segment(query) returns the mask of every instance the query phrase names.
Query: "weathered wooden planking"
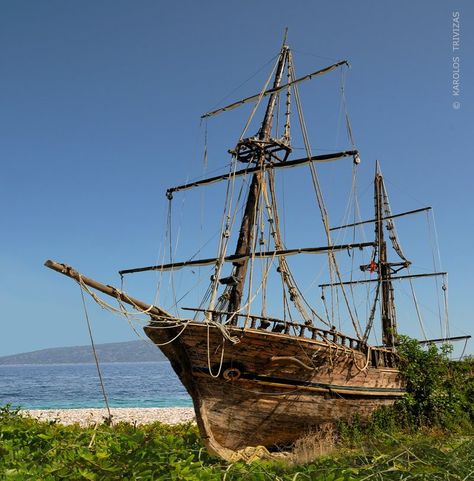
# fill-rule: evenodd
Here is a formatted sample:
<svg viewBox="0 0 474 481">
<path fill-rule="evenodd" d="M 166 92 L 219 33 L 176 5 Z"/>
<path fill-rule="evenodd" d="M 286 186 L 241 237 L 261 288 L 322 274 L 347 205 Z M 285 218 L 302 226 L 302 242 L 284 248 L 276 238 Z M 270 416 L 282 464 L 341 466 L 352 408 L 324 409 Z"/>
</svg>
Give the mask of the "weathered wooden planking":
<svg viewBox="0 0 474 481">
<path fill-rule="evenodd" d="M 403 392 L 403 380 L 398 370 L 391 368 L 378 368 L 372 365 L 370 354 L 320 341 L 253 329 L 229 328 L 229 334 L 240 339 L 239 343 L 233 344 L 226 340 L 218 328 L 194 321 L 175 339 L 183 326 L 163 328 L 145 327 L 146 334 L 162 349 L 193 399 L 200 432 L 209 450 L 229 459 L 234 451 L 250 446 L 264 445 L 268 448 L 290 444 L 310 430 L 321 424 L 349 418 L 356 414 L 365 420 L 379 406 L 392 404 Z"/>
</svg>

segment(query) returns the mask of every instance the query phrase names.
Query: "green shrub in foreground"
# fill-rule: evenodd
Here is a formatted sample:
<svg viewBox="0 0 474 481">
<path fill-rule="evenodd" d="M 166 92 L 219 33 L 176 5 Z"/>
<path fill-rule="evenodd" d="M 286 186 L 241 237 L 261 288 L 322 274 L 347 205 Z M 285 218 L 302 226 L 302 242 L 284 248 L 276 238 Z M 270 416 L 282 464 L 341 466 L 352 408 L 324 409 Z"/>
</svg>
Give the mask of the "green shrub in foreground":
<svg viewBox="0 0 474 481">
<path fill-rule="evenodd" d="M 463 361 L 450 361 L 449 356 L 452 346 L 444 345 L 439 349 L 433 344 L 424 348 L 415 340 L 405 337 L 401 337 L 398 351 L 401 358 L 401 370 L 407 380 L 407 393 L 401 400 L 396 403 L 395 410 L 399 424 L 403 423 L 404 427 L 417 428 L 424 426 L 437 426 L 447 429 L 463 430 L 472 429 L 474 422 L 474 364 L 472 359 L 468 358 Z"/>
<path fill-rule="evenodd" d="M 7 479 L 43 479 L 47 480 L 66 479 L 164 479 L 196 479 L 201 480 L 220 479 L 213 474 L 211 465 L 206 465 L 211 459 L 202 448 L 196 428 L 189 425 L 171 426 L 155 424 L 139 428 L 123 423 L 113 427 L 103 424 L 95 428 L 81 428 L 77 426 L 65 426 L 55 423 L 43 423 L 20 415 L 5 408 L 0 414 L 1 429 L 0 436 L 0 448 L 1 458 L 0 467 Z M 169 478 L 171 472 L 175 478 Z"/>
<path fill-rule="evenodd" d="M 348 421 L 343 421 L 338 424 L 338 435 L 342 444 L 352 446 L 363 443 L 365 439 L 385 434 L 398 435 L 405 433 L 416 433 L 423 429 L 436 430 L 448 433 L 467 434 L 474 434 L 474 359 L 469 357 L 462 361 L 449 360 L 450 346 L 442 346 L 439 350 L 434 344 L 424 347 L 415 340 L 400 335 L 398 350 L 401 362 L 400 369 L 406 380 L 406 394 L 391 407 L 379 408 L 368 422 L 362 422 L 357 416 Z"/>
<path fill-rule="evenodd" d="M 355 451 L 342 448 L 334 455 L 325 457 L 304 466 L 289 465 L 282 462 L 258 461 L 250 464 L 240 463 L 229 465 L 214 457 L 209 456 L 202 447 L 196 428 L 191 425 L 168 426 L 157 423 L 140 427 L 124 424 L 114 426 L 100 425 L 95 429 L 41 422 L 22 416 L 14 410 L 3 408 L 0 412 L 0 479 L 5 480 L 151 480 L 169 480 L 198 481 L 202 480 L 251 481 L 282 480 L 348 481 L 367 479 L 388 480 L 413 479 L 466 481 L 474 480 L 474 439 L 427 435 L 393 436 L 387 434 L 363 439 Z"/>
</svg>

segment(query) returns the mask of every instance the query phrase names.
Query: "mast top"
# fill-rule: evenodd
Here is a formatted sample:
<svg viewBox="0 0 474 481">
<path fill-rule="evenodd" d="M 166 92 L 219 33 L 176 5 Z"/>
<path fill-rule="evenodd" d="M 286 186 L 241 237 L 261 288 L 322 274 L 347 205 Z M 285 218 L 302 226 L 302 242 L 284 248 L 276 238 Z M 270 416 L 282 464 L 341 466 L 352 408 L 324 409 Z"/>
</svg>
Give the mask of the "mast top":
<svg viewBox="0 0 474 481">
<path fill-rule="evenodd" d="M 377 159 L 375 163 L 375 174 L 377 175 L 381 175 L 380 161 Z"/>
<path fill-rule="evenodd" d="M 282 47 L 288 47 L 287 44 L 288 27 L 285 27 L 284 34 L 283 42 Z"/>
</svg>

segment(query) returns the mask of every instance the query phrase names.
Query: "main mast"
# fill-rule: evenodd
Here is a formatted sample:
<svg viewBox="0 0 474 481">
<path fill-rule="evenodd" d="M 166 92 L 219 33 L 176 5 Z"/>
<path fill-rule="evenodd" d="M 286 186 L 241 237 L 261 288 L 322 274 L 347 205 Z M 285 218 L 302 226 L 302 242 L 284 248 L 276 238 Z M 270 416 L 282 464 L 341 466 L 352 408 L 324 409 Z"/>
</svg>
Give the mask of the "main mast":
<svg viewBox="0 0 474 481">
<path fill-rule="evenodd" d="M 170 201 L 175 192 L 244 175 L 252 175 L 244 209 L 234 255 L 226 256 L 227 241 L 220 245 L 218 258 L 150 266 L 121 270 L 121 275 L 152 270 L 165 270 L 194 265 L 205 265 L 215 263 L 215 271 L 212 277 L 212 293 L 208 306 L 208 312 L 218 311 L 228 313 L 227 322 L 234 323 L 237 319 L 236 315 L 241 308 L 243 293 L 249 264 L 254 258 L 271 256 L 278 259 L 277 271 L 281 277 L 284 291 L 283 296 L 285 312 L 289 313 L 290 308 L 287 299 L 291 301 L 306 325 L 311 325 L 316 317 L 325 324 L 329 322 L 320 317 L 305 299 L 297 285 L 286 261 L 286 256 L 295 253 L 295 249 L 286 249 L 280 231 L 274 180 L 274 171 L 278 168 L 287 168 L 322 161 L 326 162 L 349 156 L 358 157 L 358 151 L 352 150 L 316 156 L 311 155 L 309 147 L 305 158 L 287 161 L 292 149 L 290 135 L 291 95 L 293 90 L 297 93 L 297 84 L 325 74 L 343 65 L 348 65 L 347 61 L 343 60 L 299 78 L 295 78 L 291 52 L 286 43 L 286 35 L 273 72 L 273 83 L 268 90 L 269 79 L 264 89 L 257 94 L 204 114 L 202 118 L 210 117 L 253 101 L 260 103 L 264 96 L 269 98 L 262 123 L 256 135 L 246 138 L 241 137 L 236 146 L 231 152 L 235 161 L 246 163 L 249 167 L 239 170 L 233 168 L 230 173 L 181 185 L 168 189 L 166 195 Z M 258 232 L 257 219 L 261 215 L 262 223 L 265 214 L 269 223 L 269 234 L 273 240 L 274 250 L 256 252 L 255 243 Z M 280 94 L 286 91 L 285 121 L 282 133 L 272 136 L 273 118 Z M 328 246 L 313 248 L 298 248 L 297 253 L 339 251 L 341 247 L 328 242 Z M 231 275 L 220 278 L 222 262 L 233 262 Z M 217 282 L 225 286 L 224 292 L 217 299 Z M 266 303 L 262 295 L 262 315 L 265 315 Z M 222 234 L 223 239 L 229 236 L 228 224 Z M 261 228 L 261 245 L 265 244 L 265 234 Z M 266 273 L 262 281 L 262 293 L 266 288 Z M 282 82 L 285 69 L 287 74 L 287 83 Z M 297 101 L 298 112 L 301 121 L 302 113 Z M 359 244 L 360 249 L 374 243 Z M 253 110 L 248 124 L 253 116 Z"/>
<path fill-rule="evenodd" d="M 255 162 L 257 167 L 262 168 L 266 160 L 282 149 L 285 153 L 285 161 L 290 151 L 289 146 L 271 138 L 274 111 L 278 93 L 272 93 L 267 104 L 264 118 L 257 136 L 248 139 L 244 139 L 239 142 L 234 152 L 238 160 L 245 162 Z M 235 254 L 249 256 L 252 248 L 253 232 L 256 219 L 258 204 L 263 178 L 263 171 L 257 171 L 253 175 L 241 224 Z M 228 312 L 235 312 L 240 308 L 249 258 L 235 263 L 232 277 L 235 283 L 231 289 L 229 297 Z M 273 88 L 277 88 L 281 85 L 284 69 L 288 60 L 289 48 L 285 43 L 281 49 L 273 83 Z"/>
</svg>

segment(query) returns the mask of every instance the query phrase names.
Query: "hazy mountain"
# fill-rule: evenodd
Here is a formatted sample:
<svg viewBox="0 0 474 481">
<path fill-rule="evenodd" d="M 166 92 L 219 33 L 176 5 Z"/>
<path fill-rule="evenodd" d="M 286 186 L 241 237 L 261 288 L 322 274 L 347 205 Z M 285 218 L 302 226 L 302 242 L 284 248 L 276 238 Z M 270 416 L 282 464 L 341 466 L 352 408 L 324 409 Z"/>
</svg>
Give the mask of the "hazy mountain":
<svg viewBox="0 0 474 481">
<path fill-rule="evenodd" d="M 0 365 L 11 364 L 51 364 L 74 363 L 93 363 L 94 359 L 91 345 L 87 346 L 81 346 L 54 348 L 0 357 Z M 101 344 L 96 345 L 97 354 L 100 362 L 138 362 L 161 361 L 166 359 L 159 349 L 153 345 L 142 340 L 125 342 Z"/>
</svg>

